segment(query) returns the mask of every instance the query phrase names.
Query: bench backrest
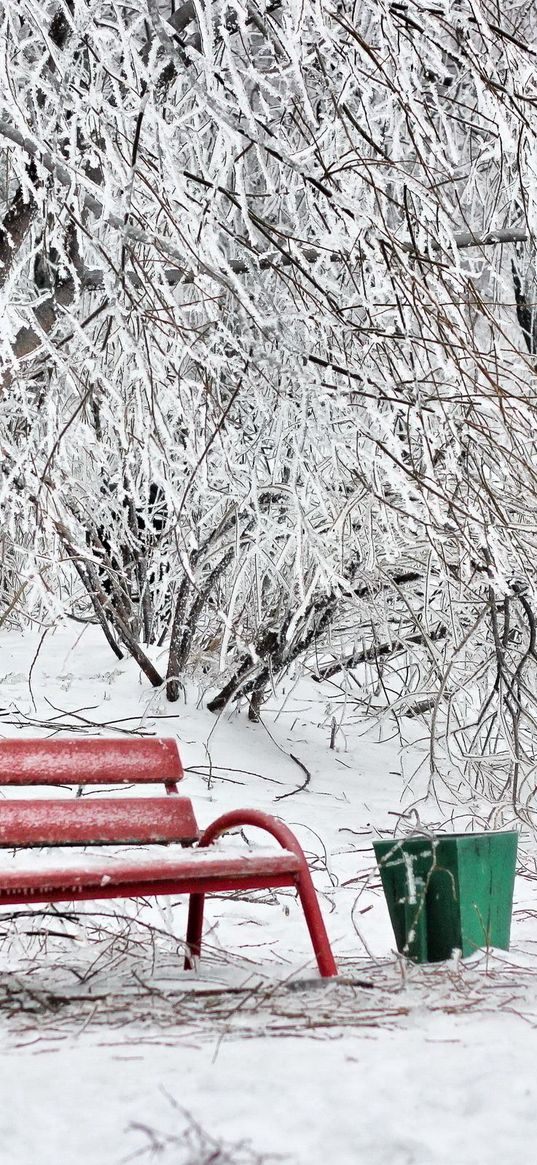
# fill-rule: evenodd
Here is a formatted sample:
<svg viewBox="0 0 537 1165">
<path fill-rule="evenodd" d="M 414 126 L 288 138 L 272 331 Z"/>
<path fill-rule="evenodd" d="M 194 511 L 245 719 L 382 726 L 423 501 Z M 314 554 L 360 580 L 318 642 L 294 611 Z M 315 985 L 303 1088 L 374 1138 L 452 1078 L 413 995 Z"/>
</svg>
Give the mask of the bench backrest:
<svg viewBox="0 0 537 1165">
<path fill-rule="evenodd" d="M 182 779 L 184 772 L 175 739 L 135 738 L 122 739 L 82 738 L 71 739 L 28 740 L 18 739 L 0 742 L 0 786 L 49 785 L 82 785 L 159 783 L 169 786 Z"/>
<path fill-rule="evenodd" d="M 88 797 L 48 800 L 20 800 L 0 799 L 0 847 L 34 847 L 55 845 L 191 843 L 200 837 L 191 801 L 177 795 L 176 783 L 184 774 L 176 742 L 172 739 L 131 738 L 122 740 L 80 738 L 76 739 L 31 740 L 20 739 L 0 742 L 0 786 L 73 785 L 163 784 L 170 797 Z"/>
</svg>

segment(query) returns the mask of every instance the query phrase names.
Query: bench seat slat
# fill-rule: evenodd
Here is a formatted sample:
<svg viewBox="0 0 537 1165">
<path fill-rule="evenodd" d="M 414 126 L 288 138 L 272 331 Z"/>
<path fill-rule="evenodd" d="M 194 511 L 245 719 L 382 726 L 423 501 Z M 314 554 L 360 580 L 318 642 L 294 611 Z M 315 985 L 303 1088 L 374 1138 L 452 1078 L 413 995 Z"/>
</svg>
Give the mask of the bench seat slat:
<svg viewBox="0 0 537 1165">
<path fill-rule="evenodd" d="M 105 844 L 141 844 L 178 842 L 190 844 L 198 839 L 199 833 L 191 801 L 187 798 L 162 796 L 133 798 L 80 798 L 48 800 L 12 800 L 0 801 L 0 847 L 5 848 Z"/>
<path fill-rule="evenodd" d="M 89 785 L 136 783 L 174 783 L 184 776 L 176 741 L 172 739 L 138 738 L 115 740 L 100 738 L 32 740 L 21 739 L 2 741 L 0 749 L 0 785 L 46 785 L 50 784 Z"/>
<path fill-rule="evenodd" d="M 220 852 L 210 852 L 200 849 L 170 860 L 146 862 L 134 860 L 124 864 L 104 863 L 94 867 L 74 866 L 70 868 L 41 870 L 37 869 L 0 871 L 0 903 L 57 900 L 71 901 L 81 897 L 119 897 L 153 895 L 165 893 L 194 893 L 294 885 L 301 864 L 296 855 L 290 852 L 225 856 Z"/>
</svg>

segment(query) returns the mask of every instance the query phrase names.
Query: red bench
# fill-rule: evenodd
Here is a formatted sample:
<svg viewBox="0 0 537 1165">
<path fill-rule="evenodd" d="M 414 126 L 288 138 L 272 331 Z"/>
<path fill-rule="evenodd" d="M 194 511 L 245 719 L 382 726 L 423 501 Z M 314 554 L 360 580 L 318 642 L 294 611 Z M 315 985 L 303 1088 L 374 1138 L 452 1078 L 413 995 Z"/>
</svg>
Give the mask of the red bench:
<svg viewBox="0 0 537 1165">
<path fill-rule="evenodd" d="M 295 886 L 301 902 L 321 977 L 338 974 L 305 857 L 296 837 L 282 822 L 258 810 L 237 810 L 226 813 L 200 834 L 190 799 L 178 795 L 177 783 L 184 775 L 176 742 L 171 739 L 136 739 L 112 740 L 82 738 L 78 739 L 20 740 L 0 742 L 0 786 L 164 784 L 168 796 L 121 796 L 0 800 L 0 847 L 16 850 L 43 847 L 180 844 L 182 851 L 156 856 L 101 857 L 96 864 L 82 858 L 82 864 L 47 865 L 46 859 L 26 868 L 0 869 L 0 901 L 2 905 L 87 899 L 143 897 L 187 893 L 190 897 L 186 942 L 185 969 L 191 969 L 193 959 L 200 955 L 205 895 L 212 893 Z M 250 825 L 267 831 L 280 844 L 280 850 L 236 852 L 214 844 L 225 832 Z"/>
</svg>

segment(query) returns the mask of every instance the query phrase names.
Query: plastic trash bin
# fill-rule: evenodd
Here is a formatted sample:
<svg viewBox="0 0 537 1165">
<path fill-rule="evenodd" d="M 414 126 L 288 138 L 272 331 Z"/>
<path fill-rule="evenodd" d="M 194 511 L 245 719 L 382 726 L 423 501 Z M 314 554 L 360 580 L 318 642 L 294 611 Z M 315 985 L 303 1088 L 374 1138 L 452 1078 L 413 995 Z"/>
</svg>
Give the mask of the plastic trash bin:
<svg viewBox="0 0 537 1165">
<path fill-rule="evenodd" d="M 373 844 L 398 950 L 416 962 L 436 962 L 449 958 L 457 948 L 464 958 L 481 948 L 494 947 L 507 950 L 509 946 L 518 832 L 491 832 L 482 833 L 439 835 L 377 841 Z"/>
</svg>

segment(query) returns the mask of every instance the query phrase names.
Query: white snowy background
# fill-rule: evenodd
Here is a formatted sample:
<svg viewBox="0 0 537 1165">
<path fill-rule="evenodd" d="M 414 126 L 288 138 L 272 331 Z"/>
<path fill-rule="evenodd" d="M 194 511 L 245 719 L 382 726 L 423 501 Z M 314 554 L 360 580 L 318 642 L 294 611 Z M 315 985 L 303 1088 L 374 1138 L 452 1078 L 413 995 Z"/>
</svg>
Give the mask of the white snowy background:
<svg viewBox="0 0 537 1165">
<path fill-rule="evenodd" d="M 278 814 L 295 829 L 308 855 L 341 974 L 337 982 L 319 982 L 300 909 L 290 890 L 211 900 L 200 971 L 182 973 L 185 902 L 117 903 L 0 912 L 0 1154 L 9 1165 L 104 1165 L 153 1160 L 168 1165 L 355 1165 L 513 1165 L 535 1154 L 537 648 L 537 257 L 536 0 L 360 0 L 135 0 L 3 0 L 0 17 L 0 735 L 158 733 L 177 737 L 201 826 L 230 807 L 254 806 Z M 515 827 L 521 832 L 511 949 L 415 968 L 396 955 L 371 840 L 421 828 L 450 832 Z"/>
</svg>

